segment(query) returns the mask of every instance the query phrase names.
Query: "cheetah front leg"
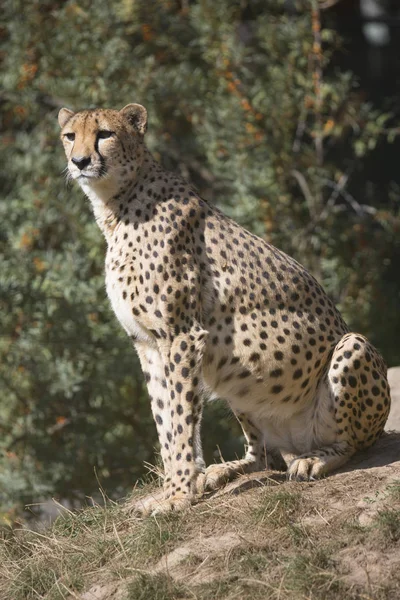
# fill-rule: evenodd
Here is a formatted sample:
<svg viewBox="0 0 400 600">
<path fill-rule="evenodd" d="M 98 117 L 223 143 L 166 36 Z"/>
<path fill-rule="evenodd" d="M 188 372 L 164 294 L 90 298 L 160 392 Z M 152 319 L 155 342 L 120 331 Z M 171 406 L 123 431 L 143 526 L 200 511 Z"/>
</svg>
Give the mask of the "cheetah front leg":
<svg viewBox="0 0 400 600">
<path fill-rule="evenodd" d="M 200 375 L 204 346 L 208 333 L 196 325 L 188 333 L 177 335 L 170 346 L 160 345 L 160 353 L 163 363 L 167 398 L 163 402 L 168 412 L 160 413 L 158 399 L 153 397 L 152 405 L 162 450 L 162 456 L 165 468 L 164 498 L 148 505 L 143 513 L 154 514 L 184 509 L 190 506 L 195 496 L 197 475 L 204 470 L 200 436 L 200 422 L 202 410 L 202 399 Z M 149 392 L 153 375 L 150 370 Z"/>
<path fill-rule="evenodd" d="M 152 411 L 157 430 L 160 446 L 160 452 L 164 469 L 164 473 L 163 492 L 159 492 L 147 498 L 143 501 L 139 501 L 135 506 L 135 510 L 139 513 L 145 515 L 153 512 L 164 498 L 169 496 L 171 483 L 171 456 L 170 445 L 172 437 L 171 430 L 172 430 L 170 401 L 165 373 L 164 361 L 158 349 L 143 343 L 136 343 L 135 347 L 139 357 L 144 377 L 146 381 Z"/>
<path fill-rule="evenodd" d="M 219 488 L 229 481 L 233 479 L 238 475 L 252 472 L 265 468 L 265 451 L 263 441 L 263 434 L 255 425 L 249 417 L 243 413 L 237 412 L 234 413 L 241 425 L 246 441 L 246 453 L 243 459 L 210 465 L 206 470 L 202 483 L 203 491 L 214 490 Z"/>
</svg>

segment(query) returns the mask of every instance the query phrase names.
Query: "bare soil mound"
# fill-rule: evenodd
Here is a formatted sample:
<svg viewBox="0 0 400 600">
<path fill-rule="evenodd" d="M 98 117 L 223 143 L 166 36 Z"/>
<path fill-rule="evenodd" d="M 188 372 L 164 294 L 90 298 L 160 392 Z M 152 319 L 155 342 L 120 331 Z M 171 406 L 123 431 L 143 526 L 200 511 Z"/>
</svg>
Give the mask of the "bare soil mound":
<svg viewBox="0 0 400 600">
<path fill-rule="evenodd" d="M 323 480 L 303 483 L 288 482 L 280 472 L 264 472 L 241 477 L 213 495 L 195 505 L 189 512 L 141 520 L 130 515 L 127 506 L 137 500 L 137 494 L 124 505 L 109 503 L 104 507 L 92 507 L 77 513 L 67 513 L 58 519 L 50 531 L 39 533 L 19 531 L 5 539 L 0 547 L 0 600 L 44 599 L 117 600 L 236 599 L 397 600 L 400 596 L 400 433 L 387 434 L 369 451 L 358 455 L 341 471 Z"/>
</svg>

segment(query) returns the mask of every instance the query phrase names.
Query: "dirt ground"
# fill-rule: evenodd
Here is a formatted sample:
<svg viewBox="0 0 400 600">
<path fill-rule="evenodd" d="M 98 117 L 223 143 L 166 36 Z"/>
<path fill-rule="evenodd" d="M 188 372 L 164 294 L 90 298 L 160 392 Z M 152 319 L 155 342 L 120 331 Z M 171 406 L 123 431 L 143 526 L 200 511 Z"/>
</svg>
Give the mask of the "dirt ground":
<svg viewBox="0 0 400 600">
<path fill-rule="evenodd" d="M 272 472 L 261 472 L 239 478 L 220 491 L 195 505 L 187 515 L 177 517 L 181 534 L 157 559 L 147 564 L 143 571 L 124 580 L 99 582 L 77 597 L 83 600 L 117 600 L 193 598 L 256 599 L 260 598 L 329 600 L 334 599 L 394 600 L 400 598 L 400 433 L 386 434 L 373 448 L 357 456 L 339 472 L 323 480 L 304 483 L 287 482 L 284 475 Z M 164 517 L 159 522 L 161 530 L 165 522 Z"/>
</svg>

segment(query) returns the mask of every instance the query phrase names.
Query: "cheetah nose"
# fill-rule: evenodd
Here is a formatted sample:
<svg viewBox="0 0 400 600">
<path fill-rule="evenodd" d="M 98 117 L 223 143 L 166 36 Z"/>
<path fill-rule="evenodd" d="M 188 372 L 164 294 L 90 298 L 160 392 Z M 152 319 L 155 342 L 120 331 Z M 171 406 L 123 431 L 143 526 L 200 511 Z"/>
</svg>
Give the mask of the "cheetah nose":
<svg viewBox="0 0 400 600">
<path fill-rule="evenodd" d="M 74 164 L 81 170 L 83 170 L 86 166 L 90 164 L 91 160 L 90 156 L 88 157 L 84 157 L 80 156 L 78 157 L 74 157 L 71 159 Z"/>
</svg>

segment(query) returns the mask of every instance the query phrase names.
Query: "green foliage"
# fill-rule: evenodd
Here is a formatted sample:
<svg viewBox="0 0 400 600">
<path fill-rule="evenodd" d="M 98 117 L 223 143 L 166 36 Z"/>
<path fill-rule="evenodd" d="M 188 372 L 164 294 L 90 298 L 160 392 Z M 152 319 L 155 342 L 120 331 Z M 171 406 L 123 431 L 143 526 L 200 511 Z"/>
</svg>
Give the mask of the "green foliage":
<svg viewBox="0 0 400 600">
<path fill-rule="evenodd" d="M 393 137 L 389 114 L 379 114 L 360 99 L 351 74 L 329 70 L 329 59 L 340 43 L 332 30 L 321 28 L 323 51 L 319 52 L 311 21 L 311 4 L 303 1 L 297 13 L 288 13 L 283 2 L 232 1 L 119 0 L 115 1 L 4 1 L 1 33 L 3 73 L 2 113 L 0 239 L 2 266 L 0 277 L 0 383 L 1 387 L 0 502 L 4 511 L 52 493 L 71 500 L 97 491 L 97 477 L 109 494 L 122 495 L 143 471 L 143 461 L 154 461 L 155 432 L 137 359 L 109 307 L 103 284 L 104 244 L 83 194 L 64 185 L 65 160 L 58 138 L 57 111 L 63 104 L 72 109 L 97 106 L 120 107 L 135 100 L 147 106 L 150 117 L 148 145 L 164 165 L 193 180 L 202 193 L 247 227 L 267 237 L 314 271 L 343 309 L 348 320 L 378 343 L 390 363 L 400 360 L 397 341 L 399 285 L 396 269 L 400 255 L 399 190 L 394 185 L 383 195 L 369 184 L 364 167 L 367 155 L 389 135 Z M 228 434 L 235 425 L 226 421 L 226 410 L 214 406 L 206 411 L 206 456 L 210 461 L 218 441 L 225 459 L 242 451 Z"/>
</svg>

